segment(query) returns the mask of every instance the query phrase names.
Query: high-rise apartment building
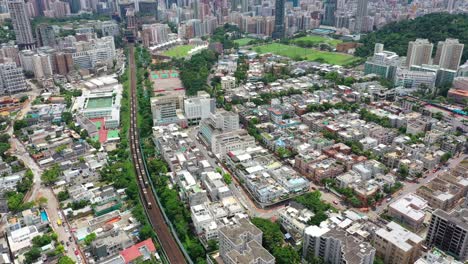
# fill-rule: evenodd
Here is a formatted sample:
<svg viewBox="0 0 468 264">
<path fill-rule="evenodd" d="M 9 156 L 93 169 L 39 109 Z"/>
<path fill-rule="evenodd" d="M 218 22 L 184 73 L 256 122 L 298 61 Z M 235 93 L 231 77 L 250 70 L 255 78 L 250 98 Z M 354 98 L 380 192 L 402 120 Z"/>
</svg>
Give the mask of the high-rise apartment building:
<svg viewBox="0 0 468 264">
<path fill-rule="evenodd" d="M 376 250 L 376 255 L 382 259 L 386 264 L 411 264 L 415 262 L 421 254 L 421 250 L 423 238 L 420 237 L 412 232 L 407 230 L 395 222 L 390 222 L 383 228 L 377 230 L 374 242 L 374 246 Z"/>
<path fill-rule="evenodd" d="M 274 30 L 272 36 L 273 39 L 280 39 L 284 37 L 285 35 L 284 22 L 285 10 L 284 1 L 286 0 L 276 0 L 275 3 L 275 23 Z"/>
<path fill-rule="evenodd" d="M 406 62 L 406 66 L 409 67 L 415 65 L 421 66 L 423 64 L 431 64 L 432 52 L 433 48 L 433 44 L 431 43 L 426 39 L 417 39 L 414 41 L 410 41 L 408 45 Z"/>
<path fill-rule="evenodd" d="M 54 30 L 52 26 L 47 24 L 41 24 L 36 27 L 36 35 L 38 46 L 42 47 L 45 46 L 53 47 L 56 46 L 56 38 Z"/>
<path fill-rule="evenodd" d="M 65 75 L 74 70 L 72 54 L 70 53 L 68 53 L 58 52 L 54 54 L 54 60 L 53 58 L 54 66 L 54 72 L 59 74 L 61 75 Z"/>
<path fill-rule="evenodd" d="M 18 93 L 27 90 L 28 87 L 24 76 L 22 68 L 16 66 L 16 63 L 2 63 L 0 66 L 0 95 Z"/>
<path fill-rule="evenodd" d="M 171 31 L 168 25 L 164 24 L 157 23 L 155 24 L 143 24 L 142 27 L 142 32 L 141 32 L 143 44 L 147 47 L 164 43 L 169 41 L 169 35 Z"/>
<path fill-rule="evenodd" d="M 425 242 L 427 246 L 431 247 L 434 246 L 454 256 L 461 261 L 466 261 L 468 258 L 468 209 L 463 209 L 449 213 L 439 209 L 433 212 Z"/>
<path fill-rule="evenodd" d="M 337 0 L 325 0 L 324 5 L 324 13 L 321 24 L 329 26 L 335 26 L 335 14 L 337 7 Z"/>
<path fill-rule="evenodd" d="M 68 2 L 70 7 L 70 12 L 74 14 L 78 13 L 80 11 L 81 7 L 81 5 L 80 0 L 65 0 L 65 2 Z"/>
<path fill-rule="evenodd" d="M 356 17 L 355 31 L 358 32 L 363 32 L 366 27 L 367 22 L 366 20 L 368 13 L 367 4 L 368 6 L 368 0 L 358 0 L 357 6 Z"/>
<path fill-rule="evenodd" d="M 25 2 L 22 0 L 12 0 L 8 2 L 8 7 L 10 12 L 10 16 L 12 20 L 14 30 L 16 37 L 16 41 L 20 49 L 31 49 L 35 48 L 35 41 L 33 37 L 32 29 L 29 16 L 27 11 Z"/>
<path fill-rule="evenodd" d="M 458 39 L 447 39 L 444 41 L 439 41 L 438 44 L 436 54 L 433 63 L 440 66 L 442 68 L 453 70 L 458 70 L 463 52 L 464 44 L 459 43 Z"/>
</svg>

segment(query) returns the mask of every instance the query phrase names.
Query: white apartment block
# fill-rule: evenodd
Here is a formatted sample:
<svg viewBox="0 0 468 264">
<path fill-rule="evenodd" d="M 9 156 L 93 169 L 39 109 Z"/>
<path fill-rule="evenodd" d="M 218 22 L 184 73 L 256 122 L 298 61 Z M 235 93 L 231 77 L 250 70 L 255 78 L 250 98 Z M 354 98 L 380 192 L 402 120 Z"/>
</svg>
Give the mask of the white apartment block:
<svg viewBox="0 0 468 264">
<path fill-rule="evenodd" d="M 403 88 L 417 89 L 424 85 L 429 89 L 433 89 L 435 85 L 436 77 L 436 73 L 432 72 L 413 71 L 406 69 L 398 69 L 396 73 L 395 80 L 395 85 L 405 87 Z"/>
<path fill-rule="evenodd" d="M 23 72 L 22 68 L 16 66 L 16 63 L 2 63 L 0 66 L 0 95 L 17 93 L 19 92 L 26 91 L 28 88 Z"/>
<path fill-rule="evenodd" d="M 335 264 L 340 264 L 344 263 L 353 264 L 372 264 L 374 260 L 375 250 L 369 243 L 364 241 L 333 224 L 323 224 L 322 222 L 321 226 L 310 226 L 305 229 L 303 244 L 303 258 L 307 260 L 313 257 L 321 257 L 326 263 Z"/>
<path fill-rule="evenodd" d="M 72 54 L 73 62 L 77 65 L 82 68 L 89 69 L 93 68 L 99 63 L 111 64 L 115 56 L 115 47 L 114 40 L 113 36 L 109 36 L 98 39 L 93 39 L 87 42 L 83 41 L 76 42 L 74 43 L 76 50 L 76 52 Z"/>
<path fill-rule="evenodd" d="M 229 90 L 236 88 L 236 78 L 232 76 L 224 76 L 222 77 L 221 78 L 221 85 L 222 89 L 226 91 Z"/>
<path fill-rule="evenodd" d="M 216 109 L 215 99 L 210 97 L 206 92 L 198 92 L 198 97 L 188 98 L 184 100 L 184 109 L 185 115 L 189 124 L 197 124 L 203 119 L 209 118 L 210 114 L 214 114 Z"/>
<path fill-rule="evenodd" d="M 246 219 L 240 219 L 238 224 L 233 226 L 225 226 L 219 229 L 219 249 L 220 255 L 225 264 L 252 263 L 271 264 L 275 264 L 275 259 L 267 250 L 262 247 L 262 231 L 259 229 Z"/>
</svg>

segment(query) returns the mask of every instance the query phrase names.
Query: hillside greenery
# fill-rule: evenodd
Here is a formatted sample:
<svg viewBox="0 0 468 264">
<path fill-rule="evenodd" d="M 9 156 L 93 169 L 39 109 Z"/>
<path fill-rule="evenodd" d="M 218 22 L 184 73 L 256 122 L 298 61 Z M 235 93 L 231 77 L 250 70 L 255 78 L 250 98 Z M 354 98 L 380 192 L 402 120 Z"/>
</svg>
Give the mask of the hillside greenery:
<svg viewBox="0 0 468 264">
<path fill-rule="evenodd" d="M 383 43 L 385 46 L 385 50 L 389 50 L 395 52 L 400 55 L 406 56 L 408 44 L 408 42 L 420 38 L 429 39 L 434 45 L 434 54 L 437 48 L 437 42 L 445 40 L 447 38 L 455 38 L 459 39 L 460 43 L 468 44 L 468 14 L 458 14 L 454 15 L 446 13 L 433 13 L 411 20 L 407 20 L 391 23 L 374 32 L 368 34 L 361 39 L 363 46 L 357 48 L 355 55 L 363 57 L 372 56 L 375 43 Z M 468 60 L 468 49 L 465 48 L 463 53 L 462 62 Z"/>
</svg>

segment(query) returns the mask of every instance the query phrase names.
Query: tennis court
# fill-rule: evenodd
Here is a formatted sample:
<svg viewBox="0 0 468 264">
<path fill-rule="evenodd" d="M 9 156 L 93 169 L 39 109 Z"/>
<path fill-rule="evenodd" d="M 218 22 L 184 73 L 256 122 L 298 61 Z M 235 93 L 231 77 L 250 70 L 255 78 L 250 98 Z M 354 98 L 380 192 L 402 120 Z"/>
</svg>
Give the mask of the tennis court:
<svg viewBox="0 0 468 264">
<path fill-rule="evenodd" d="M 176 71 L 169 70 L 167 71 L 153 71 L 150 73 L 153 80 L 154 79 L 162 79 L 173 78 L 177 78 L 179 77 L 179 73 Z"/>
<path fill-rule="evenodd" d="M 112 97 L 102 97 L 100 98 L 89 98 L 87 103 L 86 108 L 92 109 L 97 108 L 111 107 L 112 105 L 112 101 L 113 101 Z"/>
</svg>

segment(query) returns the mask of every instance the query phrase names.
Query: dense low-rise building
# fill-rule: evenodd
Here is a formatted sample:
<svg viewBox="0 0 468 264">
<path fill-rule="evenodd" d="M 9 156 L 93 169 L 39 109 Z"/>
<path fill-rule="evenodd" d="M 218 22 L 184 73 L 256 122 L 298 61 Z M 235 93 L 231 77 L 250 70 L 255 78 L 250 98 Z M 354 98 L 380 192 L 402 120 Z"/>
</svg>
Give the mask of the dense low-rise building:
<svg viewBox="0 0 468 264">
<path fill-rule="evenodd" d="M 414 230 L 419 230 L 422 226 L 425 219 L 426 214 L 424 210 L 429 206 L 426 201 L 418 196 L 413 194 L 409 194 L 405 196 L 390 204 L 388 208 L 388 214 L 396 220 L 401 222 L 410 227 Z"/>
</svg>

